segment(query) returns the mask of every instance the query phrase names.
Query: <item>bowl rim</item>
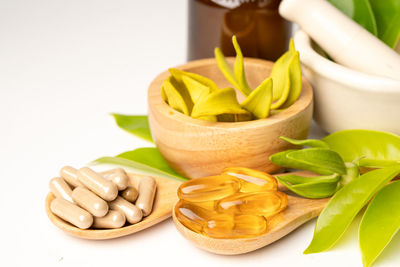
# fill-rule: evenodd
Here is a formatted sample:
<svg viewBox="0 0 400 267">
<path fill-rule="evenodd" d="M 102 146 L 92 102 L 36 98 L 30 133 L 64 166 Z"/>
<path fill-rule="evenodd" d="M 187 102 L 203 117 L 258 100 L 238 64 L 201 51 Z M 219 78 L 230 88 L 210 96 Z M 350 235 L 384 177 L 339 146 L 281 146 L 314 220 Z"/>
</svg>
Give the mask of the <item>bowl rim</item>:
<svg viewBox="0 0 400 267">
<path fill-rule="evenodd" d="M 148 109 L 149 115 L 152 111 L 151 105 L 152 107 L 158 106 L 161 113 L 173 115 L 173 119 L 177 121 L 181 121 L 195 126 L 215 128 L 253 128 L 261 126 L 272 125 L 289 119 L 297 115 L 307 109 L 311 105 L 313 105 L 313 90 L 311 85 L 306 78 L 302 75 L 302 90 L 298 99 L 292 105 L 281 112 L 270 116 L 266 118 L 240 122 L 212 122 L 193 118 L 171 108 L 161 97 L 161 84 L 165 78 L 169 77 L 169 71 L 166 70 L 156 76 L 148 87 Z M 216 65 L 217 63 L 214 58 L 203 59 L 195 60 L 173 67 L 179 69 L 187 71 L 191 68 L 200 67 L 210 65 Z M 254 64 L 269 65 L 272 69 L 273 62 L 261 59 L 244 57 L 244 64 Z M 234 57 L 226 57 L 227 62 L 233 64 L 235 59 Z"/>
<path fill-rule="evenodd" d="M 310 68 L 318 74 L 328 79 L 347 86 L 354 90 L 363 91 L 393 93 L 400 94 L 400 81 L 394 80 L 389 78 L 368 74 L 351 69 L 331 61 L 317 53 L 312 46 L 312 40 L 303 30 L 298 30 L 294 36 L 294 40 L 296 47 L 300 52 L 300 57 L 301 63 Z"/>
</svg>

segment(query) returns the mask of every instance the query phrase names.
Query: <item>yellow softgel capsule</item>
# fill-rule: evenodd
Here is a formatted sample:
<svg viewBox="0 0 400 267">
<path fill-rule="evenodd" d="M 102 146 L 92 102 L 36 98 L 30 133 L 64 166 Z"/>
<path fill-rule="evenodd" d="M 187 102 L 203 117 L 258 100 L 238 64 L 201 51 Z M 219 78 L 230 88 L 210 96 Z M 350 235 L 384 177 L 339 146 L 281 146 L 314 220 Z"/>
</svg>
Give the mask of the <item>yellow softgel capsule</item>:
<svg viewBox="0 0 400 267">
<path fill-rule="evenodd" d="M 287 196 L 283 193 L 275 191 L 268 191 L 264 192 L 244 193 L 237 193 L 231 196 L 224 198 L 217 202 L 217 211 L 223 213 L 227 213 L 239 215 L 257 215 L 261 216 L 268 217 L 272 216 L 278 213 L 282 210 L 287 206 Z"/>
<path fill-rule="evenodd" d="M 201 207 L 202 208 L 213 211 L 214 210 L 215 212 L 216 208 L 216 205 L 217 201 L 206 201 L 202 202 L 191 202 L 197 206 Z"/>
<path fill-rule="evenodd" d="M 197 233 L 202 233 L 204 227 L 208 219 L 211 215 L 215 213 L 215 212 L 211 210 L 207 210 L 203 208 L 185 201 L 181 200 L 175 205 L 175 215 L 178 220 L 186 227 Z"/>
<path fill-rule="evenodd" d="M 248 215 L 243 215 L 233 216 L 228 214 L 220 213 L 215 215 L 214 215 L 208 220 L 203 228 L 203 233 L 213 238 L 242 238 L 255 236 L 260 235 L 266 232 L 267 228 L 267 221 L 264 216 Z"/>
<path fill-rule="evenodd" d="M 231 195 L 239 191 L 240 187 L 240 183 L 239 180 L 232 176 L 225 174 L 217 176 L 212 176 L 194 179 L 186 182 L 181 185 L 178 190 L 178 197 L 183 200 L 194 202 L 201 202 L 217 200 Z"/>
<path fill-rule="evenodd" d="M 231 215 L 227 214 L 215 214 L 209 218 L 206 223 L 203 229 L 204 234 L 214 238 L 229 238 L 232 236 L 232 232 L 235 226 L 233 217 Z"/>
<path fill-rule="evenodd" d="M 259 171 L 247 168 L 241 167 L 230 167 L 223 169 L 223 173 L 234 177 L 238 179 L 241 185 L 240 192 L 246 193 L 251 192 L 256 192 L 273 190 L 276 191 L 277 189 L 277 183 L 276 179 L 272 176 L 266 173 Z"/>
<path fill-rule="evenodd" d="M 246 168 L 238 167 L 225 168 L 222 175 L 199 178 L 186 182 L 179 187 L 178 192 L 178 196 L 180 200 L 177 204 L 174 211 L 177 219 L 186 227 L 193 231 L 213 238 L 224 239 L 246 238 L 260 235 L 268 231 L 268 223 L 267 219 L 277 214 L 287 207 L 288 201 L 286 194 L 277 191 L 277 182 L 275 178 L 266 173 Z"/>
<path fill-rule="evenodd" d="M 261 235 L 267 231 L 267 221 L 264 216 L 250 215 L 237 215 L 239 216 L 234 216 L 234 226 L 231 237 L 241 238 Z"/>
</svg>

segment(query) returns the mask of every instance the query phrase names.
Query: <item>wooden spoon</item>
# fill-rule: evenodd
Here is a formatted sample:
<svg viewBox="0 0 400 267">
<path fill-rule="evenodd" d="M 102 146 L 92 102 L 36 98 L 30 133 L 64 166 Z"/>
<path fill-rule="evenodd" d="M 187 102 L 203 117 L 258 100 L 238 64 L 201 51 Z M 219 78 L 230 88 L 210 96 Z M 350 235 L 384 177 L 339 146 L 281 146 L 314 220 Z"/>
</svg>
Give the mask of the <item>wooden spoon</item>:
<svg viewBox="0 0 400 267">
<path fill-rule="evenodd" d="M 81 229 L 76 227 L 53 214 L 50 208 L 51 201 L 56 197 L 51 193 L 48 194 L 45 201 L 46 212 L 52 223 L 62 230 L 74 236 L 86 239 L 95 239 L 99 240 L 116 238 L 134 233 L 150 227 L 170 217 L 172 208 L 177 199 L 177 194 L 176 196 L 177 188 L 180 186 L 181 182 L 157 177 L 153 177 L 157 183 L 157 190 L 152 213 L 141 221 L 133 225 L 128 225 L 118 229 Z M 141 175 L 128 173 L 130 180 L 130 185 L 134 186 Z"/>
<path fill-rule="evenodd" d="M 285 210 L 268 220 L 268 228 L 267 232 L 259 236 L 249 238 L 227 239 L 218 239 L 209 237 L 195 232 L 185 227 L 176 217 L 175 212 L 173 212 L 173 220 L 178 231 L 187 239 L 192 242 L 197 246 L 207 251 L 218 254 L 227 255 L 232 255 L 241 254 L 253 251 L 270 244 L 279 239 L 285 236 L 303 224 L 319 215 L 329 200 L 329 198 L 321 199 L 311 199 L 303 198 L 298 196 L 288 195 L 288 205 Z M 308 172 L 302 172 L 291 173 L 310 177 L 315 175 Z M 289 194 L 286 187 L 280 184 L 279 186 L 279 190 Z"/>
<path fill-rule="evenodd" d="M 150 227 L 170 217 L 172 212 L 174 222 L 180 233 L 199 247 L 214 253 L 230 255 L 246 253 L 265 246 L 277 240 L 286 235 L 306 222 L 319 215 L 329 199 L 308 199 L 300 197 L 288 195 L 288 207 L 283 211 L 269 220 L 269 230 L 264 234 L 256 237 L 236 239 L 215 239 L 194 232 L 188 229 L 179 222 L 172 211 L 175 204 L 178 200 L 176 193 L 181 182 L 157 177 L 155 177 L 157 184 L 157 191 L 152 213 L 137 224 L 127 226 L 117 229 L 104 229 L 98 230 L 90 229 L 84 230 L 76 227 L 58 217 L 51 212 L 50 207 L 51 201 L 55 198 L 53 194 L 49 193 L 46 198 L 45 204 L 47 214 L 53 224 L 62 230 L 68 233 L 81 238 L 98 240 L 115 238 L 135 233 Z M 138 179 L 142 175 L 128 173 L 131 185 L 135 186 Z M 310 177 L 316 175 L 309 172 L 300 171 L 300 172 L 291 173 Z M 284 186 L 279 183 L 279 190 L 290 194 Z"/>
</svg>

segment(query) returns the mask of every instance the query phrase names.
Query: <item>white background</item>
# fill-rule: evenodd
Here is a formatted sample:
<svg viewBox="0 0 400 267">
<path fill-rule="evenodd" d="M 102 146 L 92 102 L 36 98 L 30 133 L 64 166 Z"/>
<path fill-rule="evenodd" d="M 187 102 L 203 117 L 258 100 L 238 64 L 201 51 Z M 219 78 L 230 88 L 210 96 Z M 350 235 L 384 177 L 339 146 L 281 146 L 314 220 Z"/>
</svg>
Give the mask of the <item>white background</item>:
<svg viewBox="0 0 400 267">
<path fill-rule="evenodd" d="M 158 73 L 172 66 L 184 63 L 186 59 L 187 17 L 187 1 L 160 1 L 50 0 L 0 0 L 0 163 L 1 169 L 0 200 L 1 210 L 0 225 L 1 235 L 0 266 L 111 266 L 152 266 L 156 265 L 183 266 L 361 266 L 361 259 L 357 243 L 357 224 L 353 224 L 337 245 L 330 252 L 306 256 L 301 254 L 311 240 L 315 221 L 310 222 L 283 239 L 258 251 L 238 256 L 221 256 L 208 253 L 193 246 L 178 233 L 170 219 L 158 225 L 134 235 L 107 241 L 88 241 L 69 236 L 51 224 L 45 213 L 44 200 L 48 190 L 48 181 L 58 174 L 58 170 L 65 165 L 80 167 L 101 156 L 111 156 L 148 144 L 118 129 L 108 113 L 113 112 L 129 114 L 147 114 L 146 95 L 147 86 Z M 375 266 L 400 266 L 400 239 L 398 235 Z M 312 136 L 324 136 L 320 129 L 313 125 Z"/>
</svg>

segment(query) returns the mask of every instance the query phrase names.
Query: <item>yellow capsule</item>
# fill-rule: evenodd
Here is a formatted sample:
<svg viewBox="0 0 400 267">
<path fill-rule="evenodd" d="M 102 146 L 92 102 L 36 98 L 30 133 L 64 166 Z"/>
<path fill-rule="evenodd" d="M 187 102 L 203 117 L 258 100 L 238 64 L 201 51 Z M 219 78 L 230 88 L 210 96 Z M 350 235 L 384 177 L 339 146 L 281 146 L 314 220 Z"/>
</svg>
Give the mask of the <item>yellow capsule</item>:
<svg viewBox="0 0 400 267">
<path fill-rule="evenodd" d="M 256 236 L 265 233 L 267 229 L 267 221 L 263 216 L 249 215 L 244 215 L 232 216 L 231 214 L 221 213 L 216 213 L 215 211 L 202 208 L 194 204 L 180 200 L 175 209 L 175 214 L 177 218 L 184 226 L 193 231 L 199 233 L 204 234 L 213 238 L 240 238 Z"/>
<path fill-rule="evenodd" d="M 265 192 L 243 193 L 238 193 L 218 201 L 217 205 L 217 211 L 223 213 L 227 213 L 239 215 L 257 215 L 261 216 L 268 217 L 272 216 L 278 213 L 282 210 L 287 206 L 287 196 L 281 192 L 273 191 L 267 191 Z"/>
<path fill-rule="evenodd" d="M 217 200 L 231 195 L 239 191 L 240 187 L 239 180 L 232 176 L 222 174 L 218 176 L 212 176 L 194 179 L 186 182 L 181 185 L 178 190 L 178 197 L 183 200 L 194 202 L 199 202 Z"/>
<path fill-rule="evenodd" d="M 232 236 L 232 232 L 234 228 L 234 220 L 232 216 L 227 214 L 213 214 L 207 221 L 204 228 L 203 227 L 203 232 L 207 235 L 213 238 L 229 238 Z"/>
<path fill-rule="evenodd" d="M 222 174 L 218 176 L 213 176 L 195 179 L 182 184 L 178 190 L 178 196 L 180 199 L 174 211 L 177 218 L 184 226 L 193 231 L 214 238 L 225 239 L 253 237 L 267 232 L 268 228 L 268 223 L 267 219 L 279 213 L 287 206 L 288 202 L 286 194 L 277 191 L 277 182 L 275 178 L 266 173 L 246 168 L 235 167 L 231 168 L 226 168 Z"/>
<path fill-rule="evenodd" d="M 267 230 L 267 221 L 264 216 L 250 215 L 239 215 L 234 217 L 234 223 L 235 225 L 233 229 L 231 237 L 239 238 L 257 236 L 262 234 L 266 232 Z"/>
<path fill-rule="evenodd" d="M 240 192 L 246 193 L 251 192 L 256 192 L 272 190 L 277 191 L 277 183 L 276 178 L 264 172 L 242 167 L 230 167 L 223 170 L 223 173 L 230 175 L 237 178 L 240 182 L 241 185 Z"/>
<path fill-rule="evenodd" d="M 205 209 L 213 211 L 214 210 L 215 210 L 216 205 L 217 201 L 205 201 L 203 202 L 193 202 L 194 205 L 195 203 L 195 205 Z"/>
<path fill-rule="evenodd" d="M 202 232 L 205 225 L 209 216 L 215 212 L 211 210 L 211 211 L 185 201 L 181 200 L 177 203 L 175 209 L 175 213 L 176 217 L 184 226 L 193 231 L 198 233 Z"/>
</svg>

